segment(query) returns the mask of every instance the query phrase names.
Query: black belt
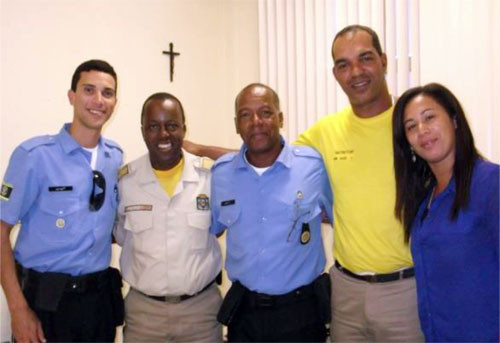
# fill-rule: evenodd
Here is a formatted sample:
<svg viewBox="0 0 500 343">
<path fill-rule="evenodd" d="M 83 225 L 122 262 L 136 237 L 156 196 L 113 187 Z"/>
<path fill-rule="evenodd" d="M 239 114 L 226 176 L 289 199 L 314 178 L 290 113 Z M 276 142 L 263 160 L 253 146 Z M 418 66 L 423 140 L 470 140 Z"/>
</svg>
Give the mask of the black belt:
<svg viewBox="0 0 500 343">
<path fill-rule="evenodd" d="M 301 300 L 307 298 L 313 297 L 315 293 L 313 284 L 311 284 L 304 286 L 298 288 L 290 292 L 280 295 L 270 295 L 262 293 L 255 292 L 248 289 L 246 291 L 243 298 L 245 303 L 252 307 L 272 307 Z"/>
<path fill-rule="evenodd" d="M 202 289 L 200 291 L 190 295 L 191 294 L 186 294 L 175 296 L 155 296 L 146 294 L 136 289 L 136 291 L 145 296 L 149 298 L 154 300 L 159 301 L 170 303 L 178 303 L 196 296 L 200 294 L 206 290 L 213 284 L 217 281 L 218 277 L 215 278 L 217 279 L 215 279 L 209 283 Z"/>
<path fill-rule="evenodd" d="M 413 267 L 405 269 L 392 273 L 385 274 L 363 275 L 356 274 L 346 269 L 342 266 L 335 260 L 335 267 L 342 272 L 347 275 L 351 277 L 371 283 L 379 283 L 395 281 L 408 278 L 413 277 L 415 273 Z"/>
<path fill-rule="evenodd" d="M 21 267 L 22 279 L 25 287 L 39 287 L 42 283 L 46 284 L 46 283 L 50 284 L 59 280 L 64 283 L 63 288 L 64 292 L 79 293 L 83 293 L 100 289 L 107 284 L 109 280 L 108 269 L 93 273 L 76 276 L 72 276 L 68 274 L 47 272 L 42 273 L 34 270 Z"/>
</svg>

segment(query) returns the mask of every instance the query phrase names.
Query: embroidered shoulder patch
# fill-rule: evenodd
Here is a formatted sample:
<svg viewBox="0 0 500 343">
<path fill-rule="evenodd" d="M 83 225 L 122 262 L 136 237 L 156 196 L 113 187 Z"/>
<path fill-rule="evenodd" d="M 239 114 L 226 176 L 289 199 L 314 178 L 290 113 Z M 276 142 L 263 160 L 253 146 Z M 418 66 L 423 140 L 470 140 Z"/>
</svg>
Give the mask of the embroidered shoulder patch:
<svg viewBox="0 0 500 343">
<path fill-rule="evenodd" d="M 2 184 L 0 194 L 0 198 L 3 200 L 9 200 L 13 187 L 12 185 L 4 181 Z"/>
</svg>

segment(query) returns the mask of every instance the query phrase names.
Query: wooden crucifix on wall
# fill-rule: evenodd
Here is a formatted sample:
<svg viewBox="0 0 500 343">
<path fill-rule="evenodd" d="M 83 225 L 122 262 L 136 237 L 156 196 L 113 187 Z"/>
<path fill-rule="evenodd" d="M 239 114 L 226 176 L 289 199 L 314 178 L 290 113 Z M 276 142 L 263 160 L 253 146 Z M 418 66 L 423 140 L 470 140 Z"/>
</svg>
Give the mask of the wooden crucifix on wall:
<svg viewBox="0 0 500 343">
<path fill-rule="evenodd" d="M 163 54 L 169 55 L 170 61 L 170 81 L 173 82 L 174 66 L 174 59 L 175 57 L 180 55 L 180 53 L 178 52 L 174 52 L 173 45 L 173 43 L 169 43 L 169 50 L 167 51 L 163 51 Z"/>
</svg>

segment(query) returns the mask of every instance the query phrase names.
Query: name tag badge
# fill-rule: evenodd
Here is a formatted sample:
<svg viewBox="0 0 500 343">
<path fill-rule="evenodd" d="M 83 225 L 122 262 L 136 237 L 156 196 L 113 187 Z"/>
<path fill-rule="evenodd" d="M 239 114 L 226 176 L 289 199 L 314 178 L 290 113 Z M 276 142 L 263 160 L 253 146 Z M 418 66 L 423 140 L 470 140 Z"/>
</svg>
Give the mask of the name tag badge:
<svg viewBox="0 0 500 343">
<path fill-rule="evenodd" d="M 48 187 L 49 192 L 56 192 L 71 191 L 73 190 L 73 186 L 51 186 L 53 187 Z"/>
<path fill-rule="evenodd" d="M 126 206 L 124 210 L 125 212 L 140 211 L 152 211 L 152 205 L 140 204 L 136 205 L 134 205 Z"/>
<path fill-rule="evenodd" d="M 224 201 L 221 202 L 221 206 L 228 206 L 233 205 L 235 204 L 235 200 L 233 198 L 232 200 L 228 200 Z"/>
</svg>

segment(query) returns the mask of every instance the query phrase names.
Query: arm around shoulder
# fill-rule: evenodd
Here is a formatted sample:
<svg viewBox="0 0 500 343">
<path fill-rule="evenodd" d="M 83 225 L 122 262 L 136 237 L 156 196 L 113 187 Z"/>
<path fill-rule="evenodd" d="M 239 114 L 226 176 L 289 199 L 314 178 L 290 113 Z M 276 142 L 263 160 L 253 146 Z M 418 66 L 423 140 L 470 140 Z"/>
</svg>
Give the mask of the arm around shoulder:
<svg viewBox="0 0 500 343">
<path fill-rule="evenodd" d="M 203 145 L 192 142 L 188 140 L 183 140 L 183 148 L 188 152 L 194 155 L 202 157 L 207 157 L 215 161 L 216 160 L 223 155 L 227 153 L 237 151 L 237 150 L 230 149 L 226 148 L 213 146 Z"/>
</svg>

